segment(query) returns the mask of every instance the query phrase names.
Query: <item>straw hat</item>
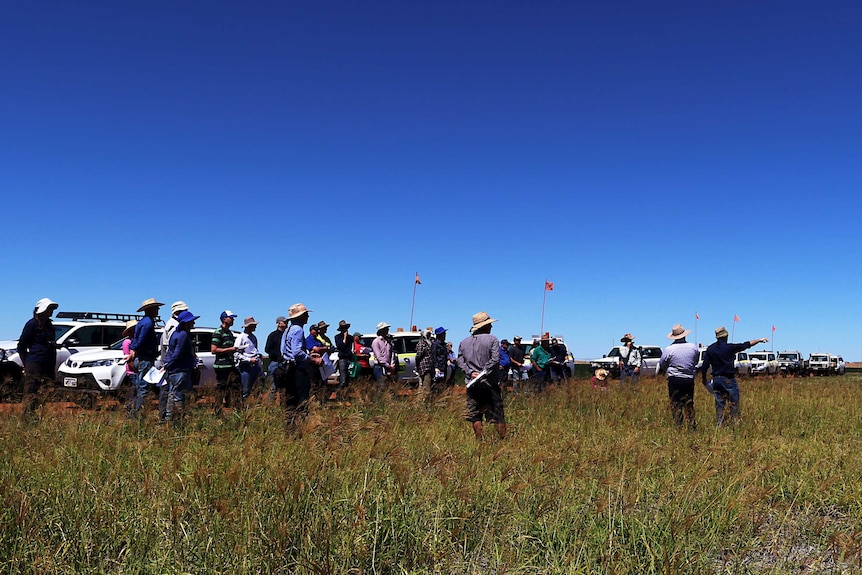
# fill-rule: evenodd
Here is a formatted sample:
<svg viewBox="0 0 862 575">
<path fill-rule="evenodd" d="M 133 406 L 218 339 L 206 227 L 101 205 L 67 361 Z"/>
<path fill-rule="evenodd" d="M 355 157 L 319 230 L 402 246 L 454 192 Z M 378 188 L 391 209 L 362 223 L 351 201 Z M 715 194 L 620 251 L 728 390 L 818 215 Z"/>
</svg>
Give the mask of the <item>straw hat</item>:
<svg viewBox="0 0 862 575">
<path fill-rule="evenodd" d="M 253 316 L 248 316 L 250 317 L 245 318 L 243 324 L 243 328 L 247 327 L 250 325 L 258 325 L 259 322 L 256 321 Z"/>
<path fill-rule="evenodd" d="M 295 319 L 314 310 L 307 309 L 305 305 L 301 303 L 297 303 L 289 307 L 288 316 L 290 320 Z"/>
<path fill-rule="evenodd" d="M 129 337 L 133 334 L 135 326 L 137 325 L 138 321 L 133 319 L 134 320 L 129 320 L 125 323 L 125 327 L 121 335 L 124 338 Z"/>
<path fill-rule="evenodd" d="M 595 375 L 597 379 L 602 381 L 606 379 L 608 377 L 609 373 L 608 371 L 602 368 L 596 370 Z"/>
<path fill-rule="evenodd" d="M 681 324 L 677 324 L 673 326 L 671 333 L 667 334 L 667 338 L 673 340 L 678 340 L 683 338 L 690 334 L 692 330 L 685 329 Z"/>
<path fill-rule="evenodd" d="M 378 334 L 385 329 L 389 328 L 392 326 L 391 325 L 385 322 L 379 322 L 377 325 L 376 330 Z"/>
<path fill-rule="evenodd" d="M 154 298 L 150 298 L 143 301 L 140 307 L 138 308 L 137 312 L 142 312 L 148 308 L 153 307 L 160 307 L 164 305 L 163 303 L 159 302 Z"/>
<path fill-rule="evenodd" d="M 470 330 L 472 332 L 485 326 L 497 321 L 497 320 L 490 317 L 485 311 L 474 314 L 472 317 L 473 324 Z"/>
<path fill-rule="evenodd" d="M 620 340 L 620 342 L 626 343 L 627 342 L 634 341 L 635 337 L 629 333 L 626 333 Z"/>
<path fill-rule="evenodd" d="M 729 336 L 728 332 L 724 326 L 721 326 L 715 330 L 715 335 L 716 339 L 725 338 Z"/>
</svg>

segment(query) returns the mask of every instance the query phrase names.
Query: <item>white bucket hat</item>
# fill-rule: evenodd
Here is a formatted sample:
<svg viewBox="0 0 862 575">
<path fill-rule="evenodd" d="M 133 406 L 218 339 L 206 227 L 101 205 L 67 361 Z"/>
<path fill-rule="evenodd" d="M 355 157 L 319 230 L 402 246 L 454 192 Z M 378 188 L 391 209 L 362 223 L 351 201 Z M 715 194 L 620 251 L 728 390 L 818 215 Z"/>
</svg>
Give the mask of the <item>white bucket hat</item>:
<svg viewBox="0 0 862 575">
<path fill-rule="evenodd" d="M 42 298 L 36 302 L 35 309 L 35 313 L 39 315 L 43 314 L 50 309 L 56 309 L 59 307 L 57 303 L 48 298 Z"/>
</svg>

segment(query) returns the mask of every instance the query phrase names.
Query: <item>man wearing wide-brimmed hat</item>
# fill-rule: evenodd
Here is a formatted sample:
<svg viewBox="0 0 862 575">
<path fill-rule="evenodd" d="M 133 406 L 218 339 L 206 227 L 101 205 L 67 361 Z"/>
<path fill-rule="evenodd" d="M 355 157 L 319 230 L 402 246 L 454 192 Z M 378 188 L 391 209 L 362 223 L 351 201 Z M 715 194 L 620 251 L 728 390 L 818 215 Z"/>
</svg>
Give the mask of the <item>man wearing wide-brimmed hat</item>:
<svg viewBox="0 0 862 575">
<path fill-rule="evenodd" d="M 246 317 L 243 322 L 243 332 L 236 339 L 234 345 L 239 350 L 239 363 L 238 367 L 240 375 L 242 401 L 246 402 L 251 394 L 255 383 L 261 373 L 262 355 L 258 348 L 258 339 L 255 332 L 258 322 L 252 317 Z"/>
<path fill-rule="evenodd" d="M 737 419 L 739 415 L 739 388 L 735 377 L 736 369 L 734 362 L 736 353 L 743 351 L 760 343 L 767 343 L 769 338 L 762 338 L 742 343 L 728 343 L 728 332 L 724 326 L 715 329 L 716 342 L 710 345 L 704 354 L 703 362 L 701 366 L 702 382 L 713 394 L 715 398 L 717 425 L 721 426 Z M 712 368 L 712 376 L 711 387 L 707 382 L 707 372 Z"/>
<path fill-rule="evenodd" d="M 337 390 L 330 395 L 329 399 L 333 400 L 338 398 L 338 394 L 343 392 L 347 385 L 349 377 L 349 368 L 354 356 L 353 349 L 353 338 L 349 332 L 351 324 L 344 320 L 340 320 L 337 328 L 338 332 L 335 336 L 335 347 L 338 352 L 338 368 L 339 382 Z"/>
<path fill-rule="evenodd" d="M 375 361 L 373 369 L 375 379 L 379 388 L 385 388 L 387 380 L 397 376 L 394 366 L 392 347 L 392 338 L 389 332 L 390 324 L 380 321 L 377 325 L 376 336 L 371 345 Z"/>
<path fill-rule="evenodd" d="M 159 338 L 155 330 L 158 315 L 160 307 L 165 305 L 152 298 L 143 301 L 137 311 L 144 314 L 135 327 L 135 333 L 130 346 L 129 361 L 133 362 L 135 373 L 136 394 L 130 415 L 134 417 L 138 416 L 145 404 L 149 384 L 145 376 L 154 366 L 159 354 Z"/>
<path fill-rule="evenodd" d="M 634 345 L 634 336 L 627 332 L 619 341 L 624 344 L 620 350 L 619 369 L 620 367 L 620 388 L 622 388 L 627 380 L 630 381 L 633 388 L 637 386 L 642 360 L 642 355 L 640 349 Z"/>
<path fill-rule="evenodd" d="M 284 334 L 282 340 L 282 354 L 286 372 L 283 400 L 288 431 L 294 431 L 300 419 L 307 414 L 310 395 L 310 383 L 309 370 L 322 364 L 322 360 L 318 357 L 313 357 L 305 347 L 305 337 L 303 327 L 308 321 L 310 311 L 303 303 L 297 303 L 289 307 L 288 316 L 291 324 Z"/>
<path fill-rule="evenodd" d="M 674 341 L 663 351 L 659 364 L 659 373 L 667 372 L 668 390 L 673 419 L 677 426 L 682 428 L 685 423 L 691 431 L 696 429 L 696 422 L 694 402 L 694 382 L 699 353 L 697 346 L 686 341 L 686 336 L 692 331 L 684 328 L 681 324 L 675 324 L 667 337 Z"/>
<path fill-rule="evenodd" d="M 472 335 L 462 340 L 459 346 L 457 359 L 458 365 L 464 373 L 467 384 L 466 394 L 467 398 L 465 420 L 471 423 L 476 439 L 482 439 L 484 419 L 494 424 L 500 438 L 506 437 L 506 424 L 502 393 L 498 382 L 500 341 L 491 333 L 492 323 L 497 322 L 484 311 L 473 315 L 473 324 L 470 330 Z"/>
<path fill-rule="evenodd" d="M 29 416 L 39 407 L 43 405 L 47 396 L 53 387 L 52 381 L 55 375 L 56 365 L 56 355 L 55 332 L 51 317 L 58 304 L 48 298 L 42 298 L 36 302 L 32 317 L 26 322 L 18 341 L 17 350 L 23 367 L 24 387 L 23 403 L 25 415 Z"/>
</svg>

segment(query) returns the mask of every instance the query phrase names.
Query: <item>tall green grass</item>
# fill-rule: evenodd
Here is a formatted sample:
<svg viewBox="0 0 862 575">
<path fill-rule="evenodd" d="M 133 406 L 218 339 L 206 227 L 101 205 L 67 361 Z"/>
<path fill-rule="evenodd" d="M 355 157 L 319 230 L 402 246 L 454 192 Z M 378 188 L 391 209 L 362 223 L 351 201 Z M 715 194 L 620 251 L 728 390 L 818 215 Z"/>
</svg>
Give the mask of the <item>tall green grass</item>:
<svg viewBox="0 0 862 575">
<path fill-rule="evenodd" d="M 120 412 L 72 410 L 31 423 L 9 414 L 0 423 L 0 565 L 3 573 L 618 573 L 849 573 L 862 571 L 862 455 L 860 451 L 862 377 L 742 381 L 742 424 L 716 430 L 712 400 L 700 386 L 696 391 L 699 430 L 679 431 L 671 423 L 665 382 L 648 379 L 635 393 L 612 388 L 603 394 L 580 380 L 541 396 L 507 395 L 507 409 L 512 435 L 501 442 L 490 429 L 481 443 L 461 418 L 464 396 L 452 395 L 431 409 L 401 398 L 314 409 L 299 435 L 286 435 L 278 408 L 263 404 L 216 419 L 208 409 L 192 409 L 189 420 L 177 428 L 127 421 Z"/>
</svg>

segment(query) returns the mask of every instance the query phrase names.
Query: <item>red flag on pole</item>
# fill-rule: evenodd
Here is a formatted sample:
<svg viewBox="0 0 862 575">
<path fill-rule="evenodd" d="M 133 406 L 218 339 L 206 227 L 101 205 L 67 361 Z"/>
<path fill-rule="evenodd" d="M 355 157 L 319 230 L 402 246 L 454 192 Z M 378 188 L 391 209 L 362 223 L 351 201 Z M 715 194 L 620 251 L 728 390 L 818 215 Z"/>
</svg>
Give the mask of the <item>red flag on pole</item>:
<svg viewBox="0 0 862 575">
<path fill-rule="evenodd" d="M 772 328 L 772 332 L 775 332 L 776 330 L 776 328 L 773 324 Z"/>
<path fill-rule="evenodd" d="M 415 284 L 421 285 L 421 283 L 420 279 L 418 275 L 418 272 L 416 272 L 415 279 Z"/>
<path fill-rule="evenodd" d="M 699 313 L 696 310 L 695 319 L 698 320 L 700 319 Z"/>
<path fill-rule="evenodd" d="M 546 281 L 545 284 L 545 290 L 548 291 L 553 291 L 554 289 L 554 283 L 552 282 Z"/>
<path fill-rule="evenodd" d="M 734 322 L 736 322 L 740 321 L 740 319 L 738 315 L 734 315 Z"/>
</svg>

